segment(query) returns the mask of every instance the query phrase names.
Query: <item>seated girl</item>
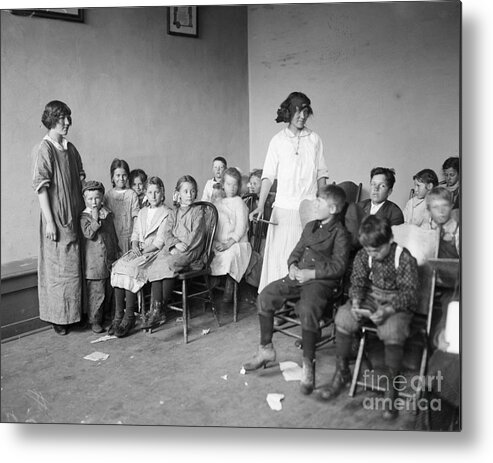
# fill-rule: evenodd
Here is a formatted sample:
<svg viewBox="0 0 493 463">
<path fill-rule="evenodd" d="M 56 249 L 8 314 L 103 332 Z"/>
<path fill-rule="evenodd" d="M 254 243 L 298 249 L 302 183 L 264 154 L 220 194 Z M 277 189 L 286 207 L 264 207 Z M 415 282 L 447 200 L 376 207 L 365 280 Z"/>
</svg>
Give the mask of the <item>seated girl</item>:
<svg viewBox="0 0 493 463">
<path fill-rule="evenodd" d="M 153 261 L 148 272 L 148 279 L 152 282 L 151 307 L 150 315 L 143 325 L 145 330 L 166 322 L 165 309 L 174 288 L 176 274 L 184 270 L 198 270 L 204 267 L 206 236 L 206 228 L 202 211 L 199 207 L 190 207 L 197 197 L 197 183 L 193 177 L 185 175 L 178 180 L 175 191 L 176 195 L 176 202 L 175 207 L 168 216 L 164 230 L 164 246 Z"/>
<path fill-rule="evenodd" d="M 226 280 L 223 301 L 230 302 L 233 296 L 233 281 L 240 282 L 248 266 L 251 254 L 251 246 L 248 240 L 248 208 L 239 195 L 241 184 L 241 173 L 235 168 L 227 168 L 223 174 L 222 183 L 225 197 L 215 202 L 218 213 L 218 225 L 213 245 L 214 255 L 211 265 L 211 272 L 213 276 L 226 275 Z"/>
<path fill-rule="evenodd" d="M 164 228 L 170 209 L 164 204 L 165 196 L 165 190 L 162 180 L 158 177 L 151 177 L 148 181 L 146 196 L 148 206 L 140 210 L 134 225 L 131 237 L 131 249 L 112 266 L 111 283 L 113 287 L 120 288 L 135 294 L 141 289 L 148 280 L 147 273 L 152 262 L 157 253 L 164 245 Z M 126 323 L 113 323 L 112 330 L 117 337 L 125 337 L 134 325 L 134 318 L 128 314 Z M 155 292 L 156 288 L 151 288 L 151 292 Z M 122 318 L 120 314 L 116 319 Z M 117 307 L 117 311 L 122 310 Z M 145 314 L 141 315 L 145 318 Z"/>
</svg>

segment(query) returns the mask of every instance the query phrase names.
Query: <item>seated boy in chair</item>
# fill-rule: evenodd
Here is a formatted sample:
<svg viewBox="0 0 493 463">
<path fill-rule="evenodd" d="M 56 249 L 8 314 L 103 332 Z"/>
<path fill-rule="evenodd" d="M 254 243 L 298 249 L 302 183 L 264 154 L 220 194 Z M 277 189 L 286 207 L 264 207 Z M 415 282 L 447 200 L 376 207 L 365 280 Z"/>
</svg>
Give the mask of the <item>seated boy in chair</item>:
<svg viewBox="0 0 493 463">
<path fill-rule="evenodd" d="M 320 391 L 320 398 L 330 400 L 338 395 L 351 379 L 348 361 L 352 353 L 353 336 L 358 332 L 362 324 L 371 321 L 376 326 L 378 337 L 383 341 L 385 348 L 385 364 L 387 368 L 389 386 L 394 384 L 393 379 L 398 376 L 401 369 L 405 342 L 410 333 L 410 326 L 417 303 L 418 270 L 416 260 L 407 249 L 394 244 L 391 225 L 388 219 L 370 215 L 363 220 L 359 230 L 359 240 L 363 247 L 356 255 L 351 276 L 350 299 L 338 309 L 335 319 L 336 331 L 336 370 L 328 388 Z M 397 413 L 393 405 L 398 392 L 391 386 L 387 393 L 392 405 L 384 411 L 384 418 L 393 419 Z"/>
<path fill-rule="evenodd" d="M 276 360 L 276 354 L 272 342 L 274 313 L 282 307 L 288 299 L 300 297 L 294 309 L 300 318 L 302 329 L 303 361 L 303 374 L 301 382 L 301 393 L 310 394 L 314 387 L 314 370 L 315 348 L 319 333 L 319 322 L 335 288 L 339 285 L 347 266 L 350 246 L 350 235 L 337 217 L 345 202 L 345 193 L 339 186 L 327 185 L 320 188 L 313 208 L 316 219 L 307 223 L 299 241 L 289 257 L 288 262 L 289 273 L 283 278 L 267 285 L 260 293 L 257 300 L 260 328 L 260 345 L 253 359 L 243 365 L 246 371 L 256 370 Z"/>
</svg>

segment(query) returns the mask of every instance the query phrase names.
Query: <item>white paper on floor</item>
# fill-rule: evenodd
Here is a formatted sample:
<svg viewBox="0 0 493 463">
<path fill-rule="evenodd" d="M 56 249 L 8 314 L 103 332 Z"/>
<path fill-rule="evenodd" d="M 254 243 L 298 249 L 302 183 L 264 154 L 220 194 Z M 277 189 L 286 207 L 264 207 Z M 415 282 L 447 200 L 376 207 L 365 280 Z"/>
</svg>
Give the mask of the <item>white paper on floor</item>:
<svg viewBox="0 0 493 463">
<path fill-rule="evenodd" d="M 283 395 L 285 394 L 275 393 L 268 393 L 267 396 L 266 401 L 267 399 L 268 404 L 272 410 L 278 411 L 282 410 L 281 400 L 283 400 L 285 396 Z"/>
<path fill-rule="evenodd" d="M 228 379 L 228 375 L 227 374 L 220 377 L 223 379 L 226 380 Z"/>
<path fill-rule="evenodd" d="M 210 333 L 210 328 L 206 329 L 203 329 L 202 331 L 202 335 L 206 335 Z"/>
<path fill-rule="evenodd" d="M 103 353 L 97 351 L 85 356 L 84 359 L 95 361 L 106 360 L 109 356 L 109 354 Z"/>
<path fill-rule="evenodd" d="M 111 339 L 117 339 L 117 337 L 113 335 L 105 335 L 95 340 L 90 341 L 90 343 L 95 343 L 104 342 Z"/>
<path fill-rule="evenodd" d="M 243 366 L 240 371 L 240 374 L 245 375 L 246 373 L 246 371 Z"/>
<path fill-rule="evenodd" d="M 288 381 L 301 381 L 302 373 L 302 369 L 296 362 L 290 361 L 280 362 L 279 365 L 285 380 Z"/>
</svg>

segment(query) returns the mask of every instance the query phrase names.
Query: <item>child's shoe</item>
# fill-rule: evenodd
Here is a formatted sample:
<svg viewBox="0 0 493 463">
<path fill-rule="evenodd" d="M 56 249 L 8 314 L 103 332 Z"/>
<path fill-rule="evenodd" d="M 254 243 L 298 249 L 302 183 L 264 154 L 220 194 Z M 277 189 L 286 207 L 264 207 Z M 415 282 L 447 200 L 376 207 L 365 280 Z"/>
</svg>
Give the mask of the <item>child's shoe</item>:
<svg viewBox="0 0 493 463">
<path fill-rule="evenodd" d="M 108 330 L 108 334 L 110 335 L 114 335 L 116 330 L 122 321 L 121 319 L 114 319 L 109 329 Z"/>
<path fill-rule="evenodd" d="M 256 370 L 262 367 L 266 368 L 269 363 L 275 362 L 276 358 L 276 353 L 272 343 L 270 343 L 264 346 L 260 345 L 257 352 L 251 361 L 243 364 L 243 368 L 247 371 L 251 371 Z"/>
<path fill-rule="evenodd" d="M 315 370 L 315 361 L 307 358 L 303 357 L 303 365 L 302 376 L 300 384 L 300 392 L 305 395 L 308 395 L 312 393 L 314 388 Z"/>
<path fill-rule="evenodd" d="M 161 324 L 166 322 L 166 317 L 164 313 L 162 313 L 162 303 L 159 301 L 152 301 L 151 306 L 150 315 L 146 325 L 144 325 L 144 329 L 150 329 L 155 327 Z"/>
<path fill-rule="evenodd" d="M 101 325 L 100 323 L 93 323 L 91 326 L 93 333 L 97 334 L 105 332 L 105 330 Z"/>
<path fill-rule="evenodd" d="M 333 399 L 338 396 L 341 392 L 351 380 L 351 373 L 349 369 L 348 360 L 344 358 L 340 357 L 336 357 L 336 370 L 332 379 L 329 387 L 321 390 L 319 395 L 320 399 L 327 401 Z"/>
<path fill-rule="evenodd" d="M 116 328 L 115 331 L 115 335 L 120 338 L 123 337 L 127 336 L 132 328 L 134 327 L 135 323 L 135 318 L 124 318 L 121 322 Z"/>
</svg>

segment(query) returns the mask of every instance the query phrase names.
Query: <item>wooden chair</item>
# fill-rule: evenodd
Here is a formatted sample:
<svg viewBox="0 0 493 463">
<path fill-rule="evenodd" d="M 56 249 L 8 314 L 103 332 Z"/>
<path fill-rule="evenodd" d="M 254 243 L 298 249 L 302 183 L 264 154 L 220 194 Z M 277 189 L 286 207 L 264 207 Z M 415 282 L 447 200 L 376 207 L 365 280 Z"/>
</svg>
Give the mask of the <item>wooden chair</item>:
<svg viewBox="0 0 493 463">
<path fill-rule="evenodd" d="M 336 185 L 343 189 L 346 195 L 346 201 L 349 203 L 356 203 L 360 201 L 361 194 L 362 188 L 362 183 L 357 184 L 351 181 L 344 181 Z"/>
<path fill-rule="evenodd" d="M 212 290 L 209 279 L 210 273 L 210 265 L 213 256 L 212 251 L 212 246 L 217 226 L 218 215 L 216 207 L 212 203 L 204 201 L 194 202 L 191 207 L 201 208 L 204 215 L 204 232 L 206 235 L 206 240 L 204 252 L 204 268 L 200 270 L 191 270 L 180 272 L 176 277 L 177 284 L 174 291 L 180 298 L 174 302 L 168 304 L 168 308 L 182 313 L 184 342 L 188 344 L 188 328 L 190 316 L 190 300 L 196 298 L 202 300 L 204 304 L 208 303 L 219 326 L 219 321 L 213 303 L 212 294 Z"/>
<path fill-rule="evenodd" d="M 404 247 L 416 258 L 418 266 L 419 289 L 417 310 L 413 319 L 411 330 L 421 336 L 422 350 L 419 372 L 420 378 L 424 377 L 427 364 L 433 307 L 436 276 L 436 269 L 428 262 L 438 256 L 439 236 L 437 230 L 426 230 L 411 224 L 404 224 L 392 227 L 395 242 Z M 349 392 L 349 396 L 354 397 L 357 385 L 373 390 L 386 391 L 378 383 L 359 380 L 359 374 L 364 357 L 372 371 L 372 365 L 365 351 L 369 334 L 376 335 L 377 330 L 373 324 L 370 322 L 361 328 L 361 336 Z M 403 397 L 419 399 L 422 392 L 423 385 L 420 381 L 413 393 L 403 391 L 399 393 Z"/>
</svg>

